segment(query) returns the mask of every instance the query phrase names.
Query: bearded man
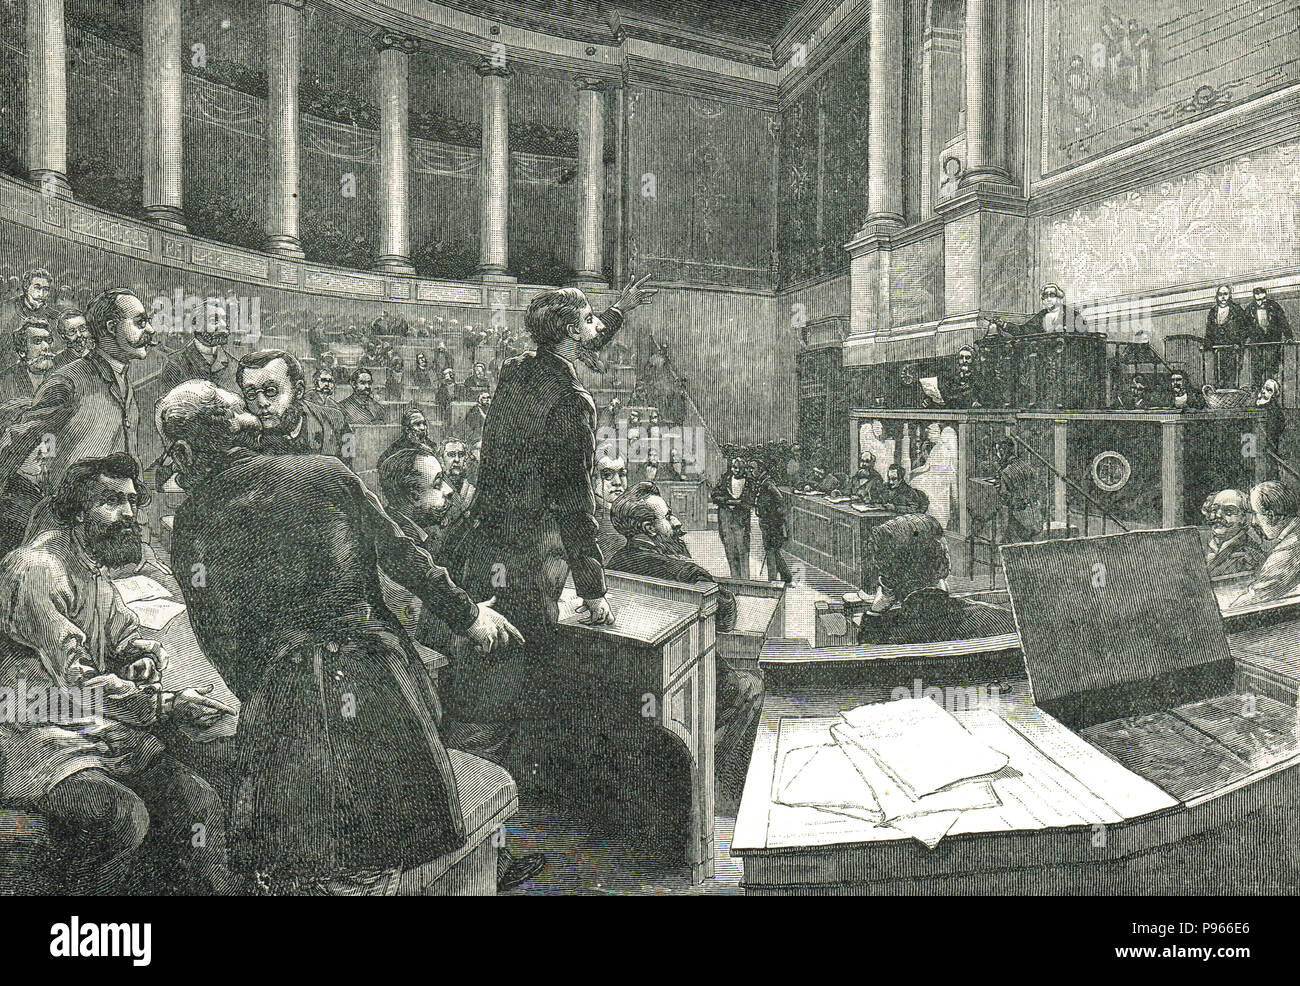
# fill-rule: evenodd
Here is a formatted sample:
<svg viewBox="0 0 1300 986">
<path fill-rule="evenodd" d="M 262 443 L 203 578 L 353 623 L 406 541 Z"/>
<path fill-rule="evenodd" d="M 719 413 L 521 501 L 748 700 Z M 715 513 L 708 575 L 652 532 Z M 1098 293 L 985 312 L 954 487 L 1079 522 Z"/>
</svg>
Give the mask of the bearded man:
<svg viewBox="0 0 1300 986">
<path fill-rule="evenodd" d="M 625 546 L 614 554 L 605 565 L 606 571 L 617 571 L 682 583 L 716 583 L 713 575 L 693 561 L 683 535 L 683 525 L 673 513 L 659 488 L 654 483 L 644 482 L 638 484 L 617 499 L 610 510 L 614 528 L 627 540 Z M 761 675 L 756 672 L 740 670 L 719 658 L 716 695 L 716 760 L 719 775 L 736 767 L 735 758 L 744 754 L 744 743 L 761 710 L 763 687 Z M 735 627 L 737 604 L 733 594 L 723 586 L 718 586 L 717 632 L 728 632 Z"/>
<path fill-rule="evenodd" d="M 355 445 L 348 421 L 339 408 L 307 401 L 305 376 L 301 364 L 295 356 L 280 350 L 263 350 L 244 356 L 239 362 L 236 379 L 248 411 L 260 420 L 262 431 L 262 450 L 269 454 L 320 454 L 334 456 L 350 466 Z"/>
<path fill-rule="evenodd" d="M 169 755 L 154 730 L 168 719 L 203 727 L 235 711 L 208 696 L 212 684 L 175 693 L 161 691 L 158 673 L 166 667 L 166 654 L 157 642 L 139 637 L 140 626 L 110 579 L 109 570 L 141 561 L 142 543 L 135 512 L 148 501 L 135 460 L 120 451 L 105 457 L 77 460 L 69 466 L 52 501 L 58 524 L 10 553 L 0 565 L 0 684 L 13 688 L 64 689 L 82 697 L 79 713 L 66 722 L 0 724 L 1 796 L 6 804 L 33 807 L 48 816 L 55 839 L 62 844 L 62 882 L 67 893 L 120 894 L 141 846 L 156 878 L 185 893 L 229 893 L 235 889 L 226 865 L 224 826 L 219 799 L 211 787 L 185 764 Z M 192 840 L 195 824 L 203 825 L 204 839 Z"/>
</svg>

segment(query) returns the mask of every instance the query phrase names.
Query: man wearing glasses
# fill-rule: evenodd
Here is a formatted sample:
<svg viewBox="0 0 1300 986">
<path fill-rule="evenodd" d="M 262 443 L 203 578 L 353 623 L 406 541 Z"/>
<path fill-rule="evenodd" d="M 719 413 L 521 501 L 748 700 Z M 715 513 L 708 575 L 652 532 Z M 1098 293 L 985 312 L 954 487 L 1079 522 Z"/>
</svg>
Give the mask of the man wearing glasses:
<svg viewBox="0 0 1300 986">
<path fill-rule="evenodd" d="M 354 440 L 347 419 L 339 408 L 308 401 L 306 383 L 302 365 L 295 356 L 280 350 L 264 350 L 245 355 L 240 360 L 235 376 L 248 411 L 259 419 L 262 425 L 262 451 L 269 454 L 319 454 L 335 456 L 350 467 L 352 463 Z"/>
</svg>

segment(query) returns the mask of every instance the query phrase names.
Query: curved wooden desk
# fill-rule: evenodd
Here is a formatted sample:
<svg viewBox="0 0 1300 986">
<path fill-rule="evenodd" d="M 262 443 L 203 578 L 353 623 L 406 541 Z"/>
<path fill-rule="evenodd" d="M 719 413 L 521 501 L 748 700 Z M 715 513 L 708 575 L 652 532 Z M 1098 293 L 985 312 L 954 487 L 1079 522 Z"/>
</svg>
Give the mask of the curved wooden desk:
<svg viewBox="0 0 1300 986">
<path fill-rule="evenodd" d="M 1195 866 L 1208 851 L 1229 855 L 1233 866 L 1254 869 L 1234 875 L 1233 887 L 1271 886 L 1300 872 L 1300 858 L 1280 831 L 1274 847 L 1236 839 L 1224 828 L 1266 808 L 1279 812 L 1289 827 L 1300 792 L 1300 746 L 1294 725 L 1300 662 L 1294 658 L 1300 624 L 1254 632 L 1232 642 L 1237 662 L 1237 691 L 1270 698 L 1273 721 L 1290 722 L 1290 734 L 1245 754 L 1235 777 L 1211 790 L 1175 795 L 1137 774 L 1034 705 L 1025 679 L 997 683 L 996 705 L 987 705 L 988 692 L 974 693 L 986 706 L 953 712 L 972 733 L 1011 756 L 1011 764 L 992 781 L 1002 806 L 966 812 L 933 851 L 890 827 L 874 827 L 815 809 L 784 806 L 775 801 L 780 759 L 787 748 L 819 742 L 840 712 L 917 687 L 909 666 L 846 653 L 873 648 L 836 648 L 830 664 L 816 662 L 789 641 L 773 641 L 773 661 L 762 661 L 769 686 L 730 851 L 742 858 L 747 895 L 1084 894 L 1155 893 L 1154 882 L 1187 878 L 1150 853 L 1163 849 L 1183 853 Z M 1197 849 L 1178 846 L 1197 834 L 1209 839 Z M 1136 881 L 1134 866 L 1154 869 Z M 966 679 L 973 690 L 983 683 Z"/>
</svg>

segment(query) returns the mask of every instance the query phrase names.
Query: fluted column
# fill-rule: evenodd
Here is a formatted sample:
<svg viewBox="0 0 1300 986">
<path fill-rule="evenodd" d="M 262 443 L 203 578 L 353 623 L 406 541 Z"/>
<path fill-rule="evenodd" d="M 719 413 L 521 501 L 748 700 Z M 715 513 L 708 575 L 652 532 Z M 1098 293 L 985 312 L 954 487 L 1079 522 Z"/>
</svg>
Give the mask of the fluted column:
<svg viewBox="0 0 1300 986">
<path fill-rule="evenodd" d="M 180 231 L 185 230 L 182 196 L 182 52 L 180 0 L 143 0 L 143 74 L 144 104 L 143 214 L 146 219 L 158 225 Z"/>
<path fill-rule="evenodd" d="M 26 21 L 26 43 L 28 55 L 27 134 L 27 156 L 28 178 L 47 194 L 69 196 L 71 191 L 67 178 L 67 115 L 65 34 L 63 0 L 28 0 Z"/>
<path fill-rule="evenodd" d="M 397 274 L 415 274 L 410 259 L 409 206 L 409 96 L 408 91 L 409 57 L 419 48 L 415 39 L 386 32 L 375 41 L 379 49 L 380 169 L 383 199 L 379 251 L 374 270 Z"/>
<path fill-rule="evenodd" d="M 604 142 L 605 84 L 599 79 L 581 78 L 576 80 L 578 108 L 578 180 L 580 201 L 578 210 L 575 267 L 575 281 L 598 282 L 603 280 L 604 213 Z"/>
<path fill-rule="evenodd" d="M 481 187 L 481 237 L 479 275 L 489 277 L 508 276 L 509 158 L 508 79 L 512 73 L 506 67 L 485 60 L 477 69 L 483 80 L 482 170 Z"/>
<path fill-rule="evenodd" d="M 893 0 L 882 2 L 873 1 L 870 6 L 868 113 L 868 206 L 867 223 L 903 223 L 902 102 L 903 71 L 902 67 L 903 5 Z"/>
<path fill-rule="evenodd" d="M 1005 74 L 1006 22 L 1005 0 L 967 0 L 964 43 L 966 96 L 966 142 L 967 164 L 961 185 L 983 182 L 1010 183 L 1011 178 L 1007 169 L 1005 140 L 1006 86 Z"/>
<path fill-rule="evenodd" d="M 302 0 L 269 0 L 267 10 L 267 42 L 266 63 L 268 86 L 266 137 L 270 176 L 266 200 L 266 236 L 262 246 L 265 251 L 289 258 L 302 259 L 304 255 L 299 238 L 299 84 L 302 37 Z"/>
</svg>

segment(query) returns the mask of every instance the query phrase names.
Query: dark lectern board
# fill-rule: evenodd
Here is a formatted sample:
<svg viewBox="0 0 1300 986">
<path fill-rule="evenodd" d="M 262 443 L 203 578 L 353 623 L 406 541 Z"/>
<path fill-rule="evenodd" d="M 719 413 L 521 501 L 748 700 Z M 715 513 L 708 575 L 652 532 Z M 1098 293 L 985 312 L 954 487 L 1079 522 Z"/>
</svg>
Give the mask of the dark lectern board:
<svg viewBox="0 0 1300 986">
<path fill-rule="evenodd" d="M 1227 694 L 1233 687 L 1233 662 L 1195 528 L 1181 528 L 1003 546 L 1001 552 L 1034 702 L 1075 730 L 1120 717 L 1157 713 L 1176 706 Z"/>
</svg>

